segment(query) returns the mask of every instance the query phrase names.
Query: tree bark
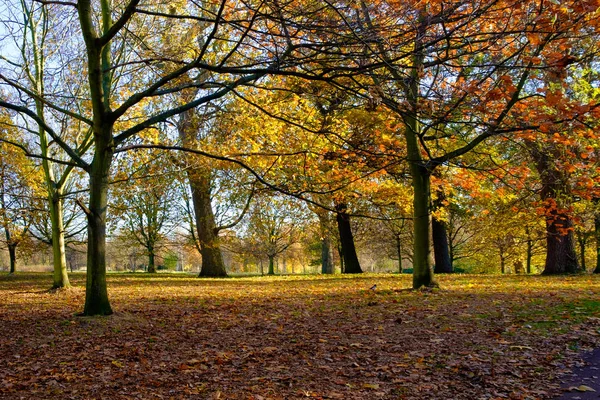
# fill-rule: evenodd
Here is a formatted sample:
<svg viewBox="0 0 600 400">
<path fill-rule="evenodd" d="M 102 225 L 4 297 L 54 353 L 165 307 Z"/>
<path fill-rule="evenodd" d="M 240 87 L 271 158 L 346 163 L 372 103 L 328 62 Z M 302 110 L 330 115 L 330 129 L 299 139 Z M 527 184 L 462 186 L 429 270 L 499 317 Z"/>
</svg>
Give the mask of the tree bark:
<svg viewBox="0 0 600 400">
<path fill-rule="evenodd" d="M 595 215 L 594 223 L 595 221 L 594 228 L 595 243 L 596 251 L 596 266 L 594 270 L 594 273 L 600 273 L 600 212 Z"/>
<path fill-rule="evenodd" d="M 361 273 L 363 272 L 360 266 L 356 251 L 352 232 L 350 222 L 350 217 L 348 213 L 346 204 L 341 203 L 335 205 L 337 213 L 336 217 L 340 239 L 341 252 L 344 268 L 343 273 Z"/>
<path fill-rule="evenodd" d="M 212 208 L 210 191 L 211 187 L 210 174 L 208 171 L 188 171 L 188 177 L 190 186 L 192 193 L 192 200 L 195 216 L 196 228 L 202 260 L 202 265 L 199 277 L 226 277 L 227 275 L 220 247 L 220 242 L 216 225 L 215 218 Z"/>
<path fill-rule="evenodd" d="M 406 86 L 406 94 L 409 110 L 404 116 L 405 127 L 404 132 L 407 148 L 407 152 L 414 194 L 413 199 L 413 227 L 414 231 L 413 244 L 413 288 L 417 289 L 423 286 L 434 286 L 435 284 L 430 252 L 431 222 L 430 208 L 431 204 L 431 195 L 430 180 L 431 170 L 424 164 L 418 137 L 420 132 L 420 126 L 418 118 L 419 112 L 419 99 L 420 69 L 423 64 L 425 55 L 421 52 L 414 52 L 412 59 L 413 66 L 411 70 L 409 82 Z M 419 25 L 414 44 L 415 48 L 421 48 L 422 42 L 426 29 L 425 12 L 419 12 L 418 21 Z"/>
<path fill-rule="evenodd" d="M 400 233 L 395 234 L 396 244 L 396 248 L 398 260 L 398 273 L 402 275 L 403 269 L 402 257 L 403 255 L 402 246 Z"/>
<path fill-rule="evenodd" d="M 227 273 L 221 251 L 217 227 L 211 201 L 211 173 L 210 169 L 195 166 L 187 171 L 188 179 L 192 195 L 192 200 L 195 217 L 197 235 L 200 246 L 202 264 L 199 277 L 226 277 Z M 184 146 L 190 148 L 197 146 L 196 137 L 200 129 L 199 120 L 193 108 L 181 114 L 178 126 L 178 132 Z"/>
<path fill-rule="evenodd" d="M 334 272 L 333 260 L 331 254 L 331 240 L 327 235 L 321 239 L 322 250 L 321 248 L 321 260 L 322 266 L 321 270 L 322 274 L 333 274 Z"/>
<path fill-rule="evenodd" d="M 441 273 L 453 273 L 453 268 L 449 251 L 447 228 L 445 222 L 433 217 L 432 220 L 432 234 L 435 264 L 434 271 L 436 274 Z"/>
<path fill-rule="evenodd" d="M 334 274 L 334 269 L 331 244 L 331 240 L 329 226 L 329 218 L 325 212 L 317 212 L 317 214 L 319 221 L 321 240 L 321 274 Z"/>
<path fill-rule="evenodd" d="M 527 246 L 526 255 L 526 272 L 527 274 L 531 274 L 531 263 L 533 255 L 533 242 L 531 236 L 530 231 L 528 227 L 526 227 L 527 240 L 526 242 Z"/>
<path fill-rule="evenodd" d="M 586 270 L 586 261 L 585 256 L 587 240 L 585 233 L 582 233 L 577 239 L 579 244 L 580 252 L 580 264 L 581 270 L 585 272 Z"/>
<path fill-rule="evenodd" d="M 574 273 L 578 272 L 580 268 L 577 261 L 574 236 L 572 231 L 573 223 L 570 217 L 564 213 L 553 210 L 546 219 L 546 236 L 547 250 L 545 266 L 543 273 L 545 275 L 569 273 Z M 568 229 L 568 233 L 564 233 L 564 229 Z"/>
<path fill-rule="evenodd" d="M 150 247 L 146 250 L 148 250 L 148 265 L 147 272 L 150 273 L 156 273 L 155 256 L 154 247 Z"/>
<path fill-rule="evenodd" d="M 575 247 L 573 229 L 573 221 L 566 211 L 563 203 L 567 201 L 568 191 L 567 177 L 564 172 L 557 169 L 553 162 L 555 149 L 550 144 L 543 146 L 538 143 L 528 142 L 528 148 L 535 162 L 542 186 L 540 196 L 546 207 L 546 241 L 547 245 L 545 266 L 542 274 L 548 275 L 579 272 L 579 267 Z"/>
<path fill-rule="evenodd" d="M 413 247 L 413 288 L 417 289 L 423 286 L 435 286 L 433 270 L 431 263 L 431 245 L 430 241 L 431 233 L 430 229 L 431 225 L 430 204 L 430 174 L 425 168 L 411 161 L 411 170 L 414 194 L 413 205 L 414 214 L 413 219 L 414 230 Z"/>
<path fill-rule="evenodd" d="M 65 245 L 63 211 L 62 190 L 55 189 L 49 199 L 51 224 L 52 226 L 52 238 L 53 260 L 53 289 L 63 288 L 67 288 L 71 287 L 68 276 Z"/>
<path fill-rule="evenodd" d="M 109 302 L 106 283 L 106 228 L 108 181 L 111 162 L 113 154 L 110 146 L 101 142 L 96 144 L 97 148 L 90 172 L 90 190 L 89 209 L 87 210 L 88 230 L 86 297 L 83 315 L 109 315 L 113 313 Z"/>
<path fill-rule="evenodd" d="M 8 244 L 8 248 L 10 264 L 9 273 L 13 275 L 16 271 L 16 251 L 17 245 L 15 244 Z"/>
<path fill-rule="evenodd" d="M 269 255 L 268 257 L 269 261 L 268 271 L 268 275 L 275 275 L 274 266 L 274 256 Z"/>
</svg>

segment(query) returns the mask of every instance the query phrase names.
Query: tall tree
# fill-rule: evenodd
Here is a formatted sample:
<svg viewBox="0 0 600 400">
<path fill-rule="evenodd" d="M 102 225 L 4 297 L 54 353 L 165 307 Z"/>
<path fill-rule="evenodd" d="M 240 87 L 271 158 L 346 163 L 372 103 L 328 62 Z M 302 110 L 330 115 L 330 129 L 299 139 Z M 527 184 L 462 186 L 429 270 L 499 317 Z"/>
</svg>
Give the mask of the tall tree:
<svg viewBox="0 0 600 400">
<path fill-rule="evenodd" d="M 82 0 L 75 3 L 63 2 L 51 4 L 65 16 L 48 28 L 55 31 L 61 28 L 60 24 L 76 15 L 78 23 L 68 28 L 72 43 L 61 51 L 74 56 L 55 68 L 81 71 L 79 76 L 87 80 L 82 94 L 88 109 L 74 109 L 73 104 L 62 105 L 49 93 L 42 95 L 23 90 L 20 73 L 16 68 L 0 77 L 4 83 L 14 88 L 13 96 L 0 100 L 0 105 L 18 112 L 25 118 L 35 121 L 70 158 L 69 162 L 85 170 L 89 177 L 89 203 L 84 207 L 88 221 L 88 244 L 85 315 L 106 315 L 112 313 L 106 285 L 106 238 L 107 198 L 110 173 L 115 153 L 131 147 L 133 139 L 163 121 L 230 93 L 234 88 L 256 80 L 268 74 L 283 71 L 298 64 L 327 47 L 339 47 L 336 39 L 326 43 L 317 38 L 299 34 L 295 29 L 310 31 L 303 13 L 297 13 L 297 6 L 287 3 L 280 7 L 279 2 L 250 1 L 242 5 L 226 0 L 216 1 L 216 7 L 205 7 L 196 1 L 186 1 L 173 5 L 161 4 L 147 0 L 132 0 L 122 3 L 105 0 Z M 37 100 L 42 101 L 47 109 L 87 126 L 91 133 L 90 155 L 86 155 L 88 143 L 83 137 L 73 146 L 53 126 L 42 119 L 29 105 Z M 324 79 L 335 72 L 329 68 L 314 64 L 312 70 L 298 71 L 302 75 L 314 75 Z M 199 90 L 198 95 L 180 103 L 170 101 L 175 93 Z M 305 14 L 322 9 L 321 4 L 304 7 Z M 73 54 L 72 48 L 83 48 L 83 54 Z M 287 25 L 295 25 L 293 34 Z M 352 56 L 348 54 L 338 54 L 340 58 Z M 342 37 L 331 28 L 332 35 Z M 11 63 L 2 64 L 10 69 Z M 145 138 L 151 142 L 151 134 Z"/>
</svg>

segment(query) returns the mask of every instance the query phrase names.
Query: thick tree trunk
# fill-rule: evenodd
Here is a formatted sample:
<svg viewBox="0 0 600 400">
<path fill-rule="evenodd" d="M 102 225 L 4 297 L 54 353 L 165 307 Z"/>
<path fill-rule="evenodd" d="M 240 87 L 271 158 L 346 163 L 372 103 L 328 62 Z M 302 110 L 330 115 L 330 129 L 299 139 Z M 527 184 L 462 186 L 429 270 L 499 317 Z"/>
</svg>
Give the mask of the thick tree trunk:
<svg viewBox="0 0 600 400">
<path fill-rule="evenodd" d="M 435 264 L 434 271 L 436 274 L 441 273 L 453 273 L 453 268 L 450 256 L 449 250 L 447 230 L 445 222 L 434 217 L 432 220 L 432 234 L 434 253 L 434 258 Z"/>
<path fill-rule="evenodd" d="M 574 237 L 572 229 L 573 223 L 570 217 L 566 214 L 554 211 L 547 218 L 546 223 L 547 231 L 546 236 L 547 250 L 545 266 L 543 274 L 548 275 L 568 273 L 575 273 L 579 271 L 579 267 L 576 254 Z M 569 233 L 564 233 L 566 228 Z"/>
<path fill-rule="evenodd" d="M 500 253 L 500 258 L 501 274 L 505 274 L 506 272 L 506 263 L 505 259 L 504 254 L 501 250 Z"/>
<path fill-rule="evenodd" d="M 414 212 L 413 219 L 414 230 L 413 245 L 413 288 L 417 289 L 423 286 L 435 286 L 433 270 L 431 263 L 431 245 L 430 241 L 431 233 L 430 228 L 431 224 L 430 211 L 430 174 L 425 168 L 412 162 L 411 165 L 411 171 L 414 191 L 413 208 Z"/>
<path fill-rule="evenodd" d="M 410 75 L 409 83 L 406 89 L 406 94 L 409 110 L 403 117 L 405 124 L 404 132 L 407 148 L 407 152 L 411 175 L 414 194 L 413 199 L 413 227 L 414 231 L 413 242 L 413 288 L 417 289 L 423 286 L 434 286 L 435 284 L 430 252 L 431 222 L 430 208 L 431 204 L 430 178 L 431 170 L 424 165 L 418 137 L 420 133 L 419 110 L 420 70 L 424 61 L 425 54 L 421 52 L 415 52 L 412 58 L 413 66 Z M 419 12 L 418 21 L 419 25 L 414 44 L 415 48 L 421 48 L 427 25 L 425 12 Z"/>
<path fill-rule="evenodd" d="M 268 257 L 269 261 L 268 271 L 268 275 L 273 275 L 275 274 L 274 265 L 274 256 L 269 255 Z"/>
<path fill-rule="evenodd" d="M 96 148 L 95 157 L 92 163 L 90 175 L 90 190 L 89 209 L 87 210 L 88 228 L 87 266 L 86 283 L 86 297 L 83 315 L 111 315 L 112 311 L 108 297 L 106 281 L 106 225 L 107 207 L 108 181 L 110 166 L 112 159 L 112 153 L 107 145 L 97 144 Z"/>
<path fill-rule="evenodd" d="M 188 174 L 189 182 L 192 193 L 192 199 L 195 217 L 197 234 L 200 244 L 200 248 L 202 260 L 202 267 L 199 276 L 204 277 L 226 277 L 227 275 L 220 247 L 220 242 L 216 226 L 215 217 L 212 208 L 210 190 L 211 188 L 210 171 L 190 171 Z"/>
<path fill-rule="evenodd" d="M 331 252 L 332 252 L 329 225 L 330 221 L 326 212 L 317 212 L 317 214 L 319 221 L 321 240 L 321 274 L 333 274 L 334 272 L 333 258 Z"/>
<path fill-rule="evenodd" d="M 200 245 L 200 251 L 202 259 L 202 265 L 199 277 L 226 277 L 227 273 L 221 251 L 217 227 L 211 201 L 211 170 L 200 166 L 194 166 L 193 170 L 188 170 L 188 177 L 190 186 L 192 193 L 192 199 L 195 217 L 197 234 Z M 188 148 L 193 148 L 197 146 L 196 138 L 200 130 L 199 122 L 200 120 L 196 114 L 196 110 L 192 109 L 181 114 L 178 126 L 178 132 L 184 146 Z"/>
<path fill-rule="evenodd" d="M 148 265 L 147 272 L 150 273 L 156 273 L 155 256 L 155 252 L 153 247 L 150 247 L 146 250 L 148 250 Z"/>
<path fill-rule="evenodd" d="M 331 254 L 331 240 L 328 236 L 324 236 L 321 240 L 321 246 L 322 244 L 321 253 L 321 274 L 333 274 L 334 272 L 333 260 Z"/>
<path fill-rule="evenodd" d="M 343 273 L 361 273 L 363 272 L 360 266 L 355 247 L 350 221 L 350 217 L 347 211 L 347 206 L 342 203 L 335 205 L 337 213 L 337 217 L 336 217 L 340 239 L 341 253 L 343 260 L 344 269 Z"/>
<path fill-rule="evenodd" d="M 599 213 L 595 215 L 594 237 L 595 236 L 596 258 L 596 266 L 594 270 L 594 273 L 600 273 L 600 213 Z"/>
<path fill-rule="evenodd" d="M 546 218 L 546 237 L 547 249 L 545 266 L 543 274 L 547 275 L 579 272 L 579 267 L 575 247 L 573 231 L 573 222 L 570 216 L 563 210 L 567 208 L 564 203 L 568 201 L 569 192 L 568 188 L 567 177 L 563 171 L 557 169 L 553 161 L 555 150 L 550 143 L 544 147 L 539 143 L 529 142 L 528 148 L 535 162 L 542 186 L 540 197 L 547 207 Z"/>
<path fill-rule="evenodd" d="M 71 287 L 67 271 L 64 230 L 62 192 L 59 190 L 54 190 L 49 200 L 50 215 L 52 228 L 53 269 L 53 289 L 63 288 L 67 288 Z"/>
<path fill-rule="evenodd" d="M 16 271 L 16 251 L 17 245 L 15 244 L 9 244 L 8 246 L 9 258 L 10 262 L 9 273 L 13 275 Z"/>
</svg>

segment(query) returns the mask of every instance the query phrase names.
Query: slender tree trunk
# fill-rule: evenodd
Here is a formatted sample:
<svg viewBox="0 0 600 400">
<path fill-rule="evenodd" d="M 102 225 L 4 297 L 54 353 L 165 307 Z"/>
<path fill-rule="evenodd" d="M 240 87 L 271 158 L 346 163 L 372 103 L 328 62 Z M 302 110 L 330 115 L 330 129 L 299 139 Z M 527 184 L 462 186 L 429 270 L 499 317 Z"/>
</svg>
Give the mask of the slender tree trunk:
<svg viewBox="0 0 600 400">
<path fill-rule="evenodd" d="M 396 247 L 398 259 L 398 271 L 401 275 L 403 271 L 402 254 L 403 256 L 401 238 L 400 232 L 395 235 L 396 243 Z"/>
<path fill-rule="evenodd" d="M 581 270 L 585 272 L 586 270 L 586 259 L 585 254 L 586 250 L 587 238 L 585 237 L 585 233 L 582 233 L 577 239 L 579 243 L 580 251 L 580 262 Z"/>
<path fill-rule="evenodd" d="M 64 232 L 63 209 L 62 192 L 58 189 L 53 191 L 52 195 L 49 200 L 50 215 L 52 228 L 53 269 L 53 289 L 62 288 L 67 288 L 71 287 L 68 276 Z"/>
<path fill-rule="evenodd" d="M 206 277 L 226 277 L 227 275 L 221 251 L 219 236 L 216 226 L 215 217 L 212 208 L 210 191 L 211 187 L 210 171 L 189 171 L 188 176 L 191 189 L 198 239 L 200 243 L 202 262 L 202 267 L 199 276 Z"/>
<path fill-rule="evenodd" d="M 100 142 L 96 144 L 95 158 L 92 163 L 90 175 L 90 190 L 89 209 L 87 210 L 88 228 L 87 266 L 86 287 L 86 299 L 83 314 L 88 316 L 95 315 L 111 315 L 112 311 L 108 297 L 106 281 L 106 228 L 108 181 L 112 155 L 111 147 Z"/>
<path fill-rule="evenodd" d="M 434 257 L 434 273 L 453 273 L 453 268 L 449 246 L 448 231 L 446 222 L 433 216 L 432 216 L 431 221 L 432 237 Z M 433 210 L 438 211 L 442 209 L 446 197 L 444 193 L 441 189 L 436 190 L 437 198 L 432 206 Z M 436 177 L 442 177 L 438 173 Z"/>
<path fill-rule="evenodd" d="M 453 271 L 449 250 L 447 230 L 445 222 L 433 217 L 432 220 L 432 235 L 434 252 L 435 264 L 434 273 L 452 273 Z"/>
<path fill-rule="evenodd" d="M 501 270 L 501 274 L 505 274 L 506 272 L 506 263 L 504 253 L 501 249 L 500 252 L 500 256 Z"/>
<path fill-rule="evenodd" d="M 269 262 L 268 271 L 268 275 L 275 275 L 274 264 L 274 256 L 270 255 L 268 256 Z"/>
<path fill-rule="evenodd" d="M 337 222 L 340 239 L 341 254 L 344 261 L 343 263 L 344 267 L 344 273 L 361 273 L 363 272 L 360 266 L 356 251 L 352 232 L 350 222 L 350 217 L 347 211 L 347 206 L 342 203 L 335 205 L 337 213 Z"/>
<path fill-rule="evenodd" d="M 596 266 L 594 270 L 594 273 L 600 273 L 600 213 L 596 213 L 594 221 L 595 221 L 594 230 L 595 241 L 596 253 Z"/>
<path fill-rule="evenodd" d="M 526 242 L 527 246 L 526 255 L 526 272 L 527 274 L 531 274 L 531 265 L 533 254 L 533 243 L 530 232 L 529 227 L 526 227 L 527 240 Z"/>
</svg>

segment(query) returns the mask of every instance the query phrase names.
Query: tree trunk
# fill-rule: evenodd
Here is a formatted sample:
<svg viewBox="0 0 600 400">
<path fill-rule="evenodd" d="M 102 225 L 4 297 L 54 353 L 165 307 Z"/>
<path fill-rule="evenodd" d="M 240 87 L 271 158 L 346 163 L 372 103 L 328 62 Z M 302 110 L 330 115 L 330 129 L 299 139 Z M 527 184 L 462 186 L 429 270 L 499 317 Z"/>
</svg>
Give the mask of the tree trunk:
<svg viewBox="0 0 600 400">
<path fill-rule="evenodd" d="M 269 260 L 268 275 L 275 275 L 274 266 L 274 256 L 270 255 L 268 257 Z"/>
<path fill-rule="evenodd" d="M 398 259 L 398 269 L 399 267 L 398 273 L 402 275 L 403 270 L 402 257 L 402 246 L 400 233 L 395 234 L 396 243 L 396 247 Z"/>
<path fill-rule="evenodd" d="M 16 251 L 17 245 L 15 244 L 8 244 L 8 249 L 10 262 L 10 266 L 9 273 L 13 275 L 16 271 Z"/>
<path fill-rule="evenodd" d="M 154 248 L 149 246 L 148 251 L 148 265 L 147 272 L 150 273 L 156 273 L 155 256 Z"/>
<path fill-rule="evenodd" d="M 573 231 L 573 222 L 570 216 L 563 210 L 567 208 L 564 203 L 568 201 L 569 192 L 568 188 L 567 177 L 563 171 L 557 169 L 553 162 L 554 158 L 553 154 L 557 151 L 550 143 L 544 146 L 536 142 L 528 142 L 527 146 L 535 162 L 542 186 L 540 196 L 546 207 L 546 241 L 547 245 L 545 266 L 542 274 L 547 275 L 578 272 L 579 268 L 575 247 Z"/>
<path fill-rule="evenodd" d="M 501 274 L 505 274 L 506 273 L 506 269 L 505 264 L 506 264 L 504 254 L 502 250 L 500 250 L 500 258 Z"/>
<path fill-rule="evenodd" d="M 227 275 L 220 247 L 220 242 L 214 215 L 212 208 L 210 190 L 211 188 L 210 171 L 188 171 L 189 182 L 192 193 L 192 199 L 195 217 L 196 227 L 201 252 L 202 262 L 201 270 L 198 276 L 205 277 L 226 277 Z"/>
<path fill-rule="evenodd" d="M 434 273 L 453 273 L 453 268 L 449 251 L 448 238 L 446 226 L 445 222 L 433 217 L 432 220 L 432 234 L 435 263 Z"/>
<path fill-rule="evenodd" d="M 579 271 L 579 267 L 576 256 L 574 235 L 572 231 L 573 223 L 571 219 L 568 215 L 556 211 L 552 211 L 546 220 L 547 234 L 546 233 L 547 250 L 545 266 L 543 273 L 545 275 L 569 273 L 575 273 Z M 568 233 L 563 232 L 568 228 Z"/>
<path fill-rule="evenodd" d="M 413 199 L 413 227 L 414 231 L 413 242 L 413 288 L 417 289 L 423 286 L 435 286 L 430 250 L 431 224 L 430 212 L 431 200 L 430 177 L 431 171 L 424 165 L 418 137 L 420 133 L 419 110 L 420 71 L 426 55 L 422 52 L 414 52 L 412 59 L 413 68 L 411 70 L 409 82 L 406 88 L 406 96 L 408 104 L 408 110 L 403 117 L 405 125 L 404 132 L 407 148 L 407 152 L 414 194 Z M 422 42 L 426 32 L 426 13 L 420 10 L 418 18 L 418 27 L 414 45 L 419 50 L 422 46 Z"/>
<path fill-rule="evenodd" d="M 328 236 L 324 236 L 321 240 L 321 246 L 322 244 L 321 253 L 321 265 L 322 263 L 321 272 L 323 274 L 334 274 L 334 268 L 333 261 L 331 253 L 331 240 Z"/>
<path fill-rule="evenodd" d="M 531 238 L 530 232 L 528 227 L 526 227 L 527 240 L 526 242 L 527 246 L 526 255 L 526 272 L 527 274 L 531 274 L 531 263 L 533 255 L 533 242 Z"/>
<path fill-rule="evenodd" d="M 344 261 L 344 273 L 361 273 L 363 272 L 360 266 L 356 251 L 352 232 L 350 222 L 350 217 L 347 211 L 347 207 L 344 203 L 334 205 L 337 212 L 337 222 L 340 239 L 341 250 L 341 254 Z"/>
<path fill-rule="evenodd" d="M 221 251 L 217 227 L 211 201 L 211 169 L 195 165 L 193 169 L 188 169 L 188 179 L 192 194 L 192 201 L 194 210 L 197 233 L 202 261 L 202 265 L 199 277 L 226 277 L 227 273 Z M 181 114 L 178 124 L 178 134 L 185 148 L 193 148 L 197 146 L 196 138 L 200 130 L 199 121 L 201 120 L 196 114 L 196 110 L 192 109 Z"/>
<path fill-rule="evenodd" d="M 411 171 L 414 191 L 413 208 L 414 212 L 413 219 L 414 230 L 413 247 L 413 288 L 417 289 L 423 286 L 431 286 L 435 285 L 433 270 L 431 263 L 431 245 L 430 241 L 431 233 L 430 228 L 431 224 L 430 211 L 430 173 L 423 167 L 411 162 Z"/>
<path fill-rule="evenodd" d="M 63 210 L 62 191 L 55 189 L 49 199 L 51 224 L 52 226 L 52 238 L 53 260 L 53 289 L 63 288 L 67 288 L 71 287 L 67 271 L 67 266 L 65 246 L 64 231 Z"/>
<path fill-rule="evenodd" d="M 600 273 L 600 213 L 597 213 L 595 216 L 594 234 L 595 238 L 596 254 L 596 266 L 594 272 L 595 273 Z"/>
<path fill-rule="evenodd" d="M 112 159 L 112 152 L 107 144 L 97 143 L 95 157 L 91 165 L 90 180 L 90 190 L 89 209 L 87 210 L 88 228 L 87 264 L 86 285 L 86 297 L 83 315 L 111 315 L 112 311 L 108 298 L 106 280 L 106 227 L 108 182 L 110 166 Z"/>
<path fill-rule="evenodd" d="M 585 256 L 587 237 L 586 239 L 585 233 L 582 233 L 577 239 L 579 243 L 580 251 L 580 264 L 581 270 L 585 272 L 586 270 L 586 261 Z"/>
</svg>

